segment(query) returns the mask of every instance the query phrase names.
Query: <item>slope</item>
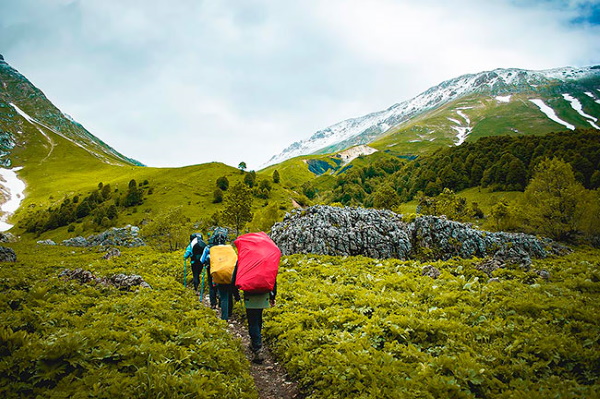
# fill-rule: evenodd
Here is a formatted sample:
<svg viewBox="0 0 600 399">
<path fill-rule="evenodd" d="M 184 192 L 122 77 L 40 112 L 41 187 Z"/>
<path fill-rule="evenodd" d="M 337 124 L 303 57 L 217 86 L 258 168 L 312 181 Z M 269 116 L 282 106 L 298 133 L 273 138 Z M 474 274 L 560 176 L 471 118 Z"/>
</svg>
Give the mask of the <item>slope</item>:
<svg viewBox="0 0 600 399">
<path fill-rule="evenodd" d="M 517 69 L 500 69 L 462 76 L 446 81 L 427 90 L 414 98 L 394 105 L 385 110 L 343 121 L 315 133 L 309 138 L 292 144 L 281 153 L 272 157 L 267 166 L 299 155 L 332 153 L 360 144 L 376 143 L 386 137 L 379 147 L 401 144 L 400 151 L 419 153 L 449 145 L 454 145 L 486 135 L 521 133 L 526 134 L 542 134 L 565 128 L 598 128 L 597 119 L 600 114 L 600 66 L 578 68 L 568 67 L 542 71 L 532 71 Z M 471 111 L 480 114 L 471 116 Z"/>
</svg>

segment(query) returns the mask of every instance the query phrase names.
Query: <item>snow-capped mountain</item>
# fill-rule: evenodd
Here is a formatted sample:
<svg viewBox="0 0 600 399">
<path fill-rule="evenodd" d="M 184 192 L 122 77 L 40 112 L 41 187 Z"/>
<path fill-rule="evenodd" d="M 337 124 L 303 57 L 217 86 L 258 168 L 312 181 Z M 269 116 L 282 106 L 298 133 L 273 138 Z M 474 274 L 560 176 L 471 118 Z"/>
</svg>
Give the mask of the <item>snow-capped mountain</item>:
<svg viewBox="0 0 600 399">
<path fill-rule="evenodd" d="M 528 97 L 539 101 L 534 103 L 549 119 L 548 108 L 544 100 L 551 96 L 562 95 L 570 97 L 562 97 L 574 107 L 581 107 L 581 103 L 573 96 L 574 92 L 583 93 L 600 104 L 600 66 L 578 68 L 569 67 L 538 71 L 515 69 L 499 69 L 473 74 L 464 75 L 444 82 L 427 90 L 414 98 L 394 105 L 385 110 L 373 113 L 357 118 L 348 119 L 318 131 L 309 138 L 292 144 L 281 153 L 274 156 L 263 166 L 272 165 L 297 156 L 310 154 L 335 152 L 356 145 L 370 143 L 401 125 L 426 112 L 438 109 L 444 105 L 471 95 L 479 95 L 495 98 L 498 105 L 509 102 L 512 95 L 527 93 Z M 462 144 L 472 130 L 471 119 L 458 107 L 456 113 L 457 118 L 448 118 L 452 123 L 448 130 L 453 131 L 456 136 L 454 144 Z M 558 122 L 564 126 L 574 125 Z M 595 123 L 593 119 L 587 119 Z"/>
</svg>

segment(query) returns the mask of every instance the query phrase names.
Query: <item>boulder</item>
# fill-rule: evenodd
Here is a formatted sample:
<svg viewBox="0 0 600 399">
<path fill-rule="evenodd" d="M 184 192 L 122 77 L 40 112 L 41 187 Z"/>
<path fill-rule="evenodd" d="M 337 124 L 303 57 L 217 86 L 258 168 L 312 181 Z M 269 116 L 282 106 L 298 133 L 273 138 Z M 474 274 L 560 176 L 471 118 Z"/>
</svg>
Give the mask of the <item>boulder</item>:
<svg viewBox="0 0 600 399">
<path fill-rule="evenodd" d="M 118 257 L 121 255 L 121 251 L 117 248 L 109 248 L 106 253 L 102 258 L 108 260 L 114 257 Z"/>
<path fill-rule="evenodd" d="M 80 236 L 61 241 L 66 246 L 84 247 L 105 246 L 114 246 L 133 247 L 146 246 L 145 242 L 139 237 L 139 227 L 128 225 L 121 228 L 114 227 L 96 235 L 91 235 L 86 238 Z"/>
<path fill-rule="evenodd" d="M 304 209 L 296 209 L 287 214 L 283 220 L 272 227 L 271 237 L 285 255 L 300 253 L 308 253 L 337 256 L 353 256 L 360 255 L 374 258 L 421 259 L 444 260 L 452 258 L 492 257 L 493 261 L 485 267 L 490 270 L 507 263 L 512 263 L 528 268 L 532 257 L 541 258 L 569 249 L 557 245 L 548 239 L 540 239 L 531 235 L 500 232 L 488 232 L 475 229 L 471 225 L 449 220 L 443 217 L 429 216 L 419 216 L 411 222 L 404 222 L 402 216 L 387 210 L 381 210 L 317 205 Z"/>
<path fill-rule="evenodd" d="M 48 245 L 52 246 L 57 245 L 54 241 L 50 239 L 45 239 L 47 240 L 41 240 L 37 241 L 37 244 L 42 245 Z"/>
<path fill-rule="evenodd" d="M 14 250 L 10 248 L 2 246 L 0 246 L 0 262 L 16 262 L 17 258 L 16 254 Z"/>
<path fill-rule="evenodd" d="M 118 274 L 106 277 L 97 277 L 89 271 L 78 268 L 74 270 L 66 269 L 59 273 L 60 278 L 78 281 L 81 284 L 94 283 L 109 286 L 113 286 L 121 290 L 129 290 L 133 287 L 152 288 L 140 275 L 132 275 Z"/>
<path fill-rule="evenodd" d="M 353 209 L 318 205 L 305 209 L 297 209 L 287 214 L 283 221 L 274 225 L 271 231 L 271 237 L 278 246 L 284 255 L 299 253 L 310 253 L 339 256 L 351 256 L 362 255 L 373 258 L 392 258 L 407 259 L 412 249 L 407 224 L 403 222 L 401 216 L 395 214 L 391 211 L 359 208 Z"/>
</svg>

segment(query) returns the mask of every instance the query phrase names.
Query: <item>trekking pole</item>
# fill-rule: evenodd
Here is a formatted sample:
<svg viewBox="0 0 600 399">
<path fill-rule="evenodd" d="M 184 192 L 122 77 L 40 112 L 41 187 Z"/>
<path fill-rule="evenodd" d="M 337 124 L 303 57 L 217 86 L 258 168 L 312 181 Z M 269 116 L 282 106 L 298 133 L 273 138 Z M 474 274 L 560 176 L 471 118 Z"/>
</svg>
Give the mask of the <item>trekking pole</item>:
<svg viewBox="0 0 600 399">
<path fill-rule="evenodd" d="M 186 267 L 187 261 L 188 260 L 184 259 L 183 280 L 183 283 L 184 287 L 187 287 L 187 269 Z"/>
<path fill-rule="evenodd" d="M 202 274 L 201 285 L 200 298 L 200 302 L 202 302 L 203 298 L 204 288 L 204 284 L 206 271 L 206 267 L 203 267 Z"/>
</svg>

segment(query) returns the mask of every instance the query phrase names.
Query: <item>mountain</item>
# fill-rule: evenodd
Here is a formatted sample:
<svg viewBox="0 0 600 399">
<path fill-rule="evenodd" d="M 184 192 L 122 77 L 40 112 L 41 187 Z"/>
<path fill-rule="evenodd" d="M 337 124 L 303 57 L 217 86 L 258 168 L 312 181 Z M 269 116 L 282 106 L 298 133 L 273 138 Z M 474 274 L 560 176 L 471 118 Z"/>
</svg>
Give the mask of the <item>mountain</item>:
<svg viewBox="0 0 600 399">
<path fill-rule="evenodd" d="M 340 122 L 315 133 L 310 138 L 293 143 L 281 153 L 272 157 L 264 166 L 275 164 L 300 155 L 329 153 L 339 151 L 356 145 L 369 144 L 376 148 L 406 154 L 419 153 L 427 149 L 460 144 L 465 141 L 488 135 L 546 133 L 559 130 L 592 127 L 600 130 L 600 65 L 580 68 L 567 67 L 540 71 L 517 69 L 500 69 L 461 76 L 444 82 L 427 90 L 414 98 L 394 105 L 385 110 Z"/>
<path fill-rule="evenodd" d="M 55 107 L 40 90 L 35 87 L 31 82 L 5 61 L 0 54 L 0 165 L 7 167 L 22 164 L 25 160 L 30 162 L 34 160 L 40 161 L 50 158 L 58 142 L 63 139 L 85 151 L 102 162 L 107 163 L 142 166 L 139 162 L 125 156 L 120 153 L 94 136 L 81 125 Z M 30 146 L 38 146 L 41 144 L 47 151 L 34 151 Z"/>
</svg>

